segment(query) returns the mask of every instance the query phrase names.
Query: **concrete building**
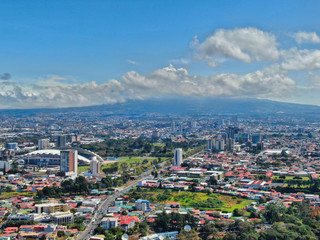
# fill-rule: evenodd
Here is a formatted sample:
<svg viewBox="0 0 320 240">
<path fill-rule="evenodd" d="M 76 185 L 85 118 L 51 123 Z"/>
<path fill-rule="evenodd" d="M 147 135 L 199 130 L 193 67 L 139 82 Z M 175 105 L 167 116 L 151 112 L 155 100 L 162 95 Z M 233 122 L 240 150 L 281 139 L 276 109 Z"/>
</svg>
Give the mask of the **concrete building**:
<svg viewBox="0 0 320 240">
<path fill-rule="evenodd" d="M 138 211 L 148 212 L 151 211 L 150 204 L 151 203 L 147 200 L 139 199 L 135 201 L 135 209 Z"/>
<path fill-rule="evenodd" d="M 175 148 L 174 157 L 174 164 L 172 165 L 176 166 L 180 166 L 182 163 L 182 148 L 177 148 L 176 150 Z"/>
<path fill-rule="evenodd" d="M 48 149 L 50 145 L 49 144 L 49 139 L 39 139 L 38 142 L 38 149 L 41 150 Z"/>
<path fill-rule="evenodd" d="M 257 144 L 257 143 L 261 142 L 261 134 L 259 133 L 255 133 L 253 134 L 252 135 L 252 142 L 253 144 Z"/>
<path fill-rule="evenodd" d="M 94 176 L 98 176 L 100 172 L 100 163 L 95 156 L 93 157 L 92 158 L 92 159 L 90 163 L 90 170 L 92 175 Z"/>
<path fill-rule="evenodd" d="M 52 213 L 51 216 L 53 222 L 59 225 L 65 223 L 73 223 L 73 214 L 69 212 L 55 212 L 57 213 Z"/>
<path fill-rule="evenodd" d="M 57 147 L 61 148 L 66 147 L 66 136 L 64 135 L 60 135 L 62 136 L 58 136 L 57 141 Z"/>
<path fill-rule="evenodd" d="M 5 144 L 5 148 L 9 150 L 14 150 L 14 151 L 18 149 L 18 143 L 14 142 L 12 143 L 7 143 Z"/>
<path fill-rule="evenodd" d="M 78 168 L 78 154 L 77 150 L 66 150 L 60 152 L 60 171 L 63 172 L 72 172 L 76 174 L 77 174 Z"/>
<path fill-rule="evenodd" d="M 226 142 L 226 149 L 229 151 L 233 151 L 234 149 L 234 139 L 230 138 L 228 138 Z"/>
<path fill-rule="evenodd" d="M 102 219 L 101 223 L 103 228 L 108 229 L 112 228 L 113 227 L 117 227 L 118 225 L 118 219 L 113 217 L 106 217 Z"/>
<path fill-rule="evenodd" d="M 208 151 L 212 151 L 213 147 L 213 143 L 212 139 L 208 139 L 207 142 L 207 149 Z"/>
<path fill-rule="evenodd" d="M 223 151 L 225 148 L 225 141 L 222 139 L 216 139 L 215 142 L 215 150 L 219 151 Z"/>
<path fill-rule="evenodd" d="M 35 207 L 35 212 L 39 214 L 43 213 L 48 213 L 63 212 L 67 212 L 68 210 L 68 206 L 67 204 L 57 203 L 48 203 L 46 204 L 36 204 Z"/>
</svg>

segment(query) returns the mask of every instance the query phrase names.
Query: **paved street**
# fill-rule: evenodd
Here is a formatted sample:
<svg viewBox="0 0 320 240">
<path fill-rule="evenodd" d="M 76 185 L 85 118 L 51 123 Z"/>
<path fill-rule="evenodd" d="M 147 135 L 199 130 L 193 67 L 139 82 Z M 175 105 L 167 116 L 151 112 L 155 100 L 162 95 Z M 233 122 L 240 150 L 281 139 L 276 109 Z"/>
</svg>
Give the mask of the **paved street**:
<svg viewBox="0 0 320 240">
<path fill-rule="evenodd" d="M 103 216 L 102 211 L 107 212 L 107 208 L 115 201 L 115 199 L 127 192 L 138 185 L 138 182 L 148 176 L 151 175 L 151 171 L 149 171 L 142 174 L 139 179 L 134 181 L 125 187 L 120 191 L 115 193 L 107 198 L 106 200 L 102 202 L 99 207 L 95 212 L 94 216 L 91 220 L 85 231 L 81 232 L 76 239 L 79 240 L 86 240 L 90 238 L 93 234 L 95 228 L 99 226 L 100 223 Z M 160 164 L 161 168 L 160 168 L 161 170 L 164 166 L 166 162 L 164 162 Z"/>
</svg>

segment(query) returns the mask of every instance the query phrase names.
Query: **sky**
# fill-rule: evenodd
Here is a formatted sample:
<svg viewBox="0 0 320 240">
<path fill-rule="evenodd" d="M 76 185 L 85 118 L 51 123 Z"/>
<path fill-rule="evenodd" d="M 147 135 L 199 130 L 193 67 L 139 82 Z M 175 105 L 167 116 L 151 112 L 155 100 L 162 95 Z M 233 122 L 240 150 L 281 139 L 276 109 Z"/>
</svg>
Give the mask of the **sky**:
<svg viewBox="0 0 320 240">
<path fill-rule="evenodd" d="M 0 108 L 53 108 L 107 104 L 137 99 L 176 97 L 182 96 L 192 98 L 213 97 L 257 98 L 305 104 L 320 105 L 320 1 L 297 1 L 293 0 L 281 1 L 229 1 L 163 0 L 159 1 L 133 0 L 57 0 L 53 1 L 33 0 L 1 0 L 0 5 Z"/>
</svg>

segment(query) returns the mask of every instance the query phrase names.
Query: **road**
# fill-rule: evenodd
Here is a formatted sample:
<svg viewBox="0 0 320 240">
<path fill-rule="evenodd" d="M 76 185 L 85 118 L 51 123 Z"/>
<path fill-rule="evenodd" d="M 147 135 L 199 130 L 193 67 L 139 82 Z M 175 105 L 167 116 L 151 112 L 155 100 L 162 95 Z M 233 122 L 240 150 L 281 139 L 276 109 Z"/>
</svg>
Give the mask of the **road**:
<svg viewBox="0 0 320 240">
<path fill-rule="evenodd" d="M 94 215 L 86 229 L 78 235 L 75 239 L 80 240 L 86 240 L 90 238 L 93 234 L 95 228 L 99 226 L 102 218 L 103 216 L 102 211 L 107 212 L 108 207 L 115 201 L 115 199 L 119 197 L 133 188 L 137 186 L 139 181 L 143 180 L 148 176 L 151 174 L 151 170 L 140 175 L 139 179 L 134 181 L 130 183 L 126 186 L 120 191 L 110 196 L 99 206 L 98 210 L 96 210 Z M 164 168 L 166 162 L 164 162 L 160 164 L 160 170 Z M 199 152 L 189 156 L 189 158 L 194 156 L 198 154 Z"/>
<path fill-rule="evenodd" d="M 139 181 L 144 179 L 151 174 L 151 170 L 147 172 L 143 173 L 138 180 L 133 181 L 133 182 L 126 186 L 121 190 L 110 196 L 104 201 L 100 205 L 96 211 L 85 231 L 81 232 L 76 239 L 79 240 L 86 240 L 90 238 L 93 234 L 95 228 L 99 226 L 100 223 L 103 216 L 102 211 L 107 212 L 108 207 L 119 197 L 129 191 L 133 188 L 137 186 Z M 160 168 L 161 170 L 164 166 L 166 162 L 164 162 L 160 164 L 161 168 Z"/>
</svg>

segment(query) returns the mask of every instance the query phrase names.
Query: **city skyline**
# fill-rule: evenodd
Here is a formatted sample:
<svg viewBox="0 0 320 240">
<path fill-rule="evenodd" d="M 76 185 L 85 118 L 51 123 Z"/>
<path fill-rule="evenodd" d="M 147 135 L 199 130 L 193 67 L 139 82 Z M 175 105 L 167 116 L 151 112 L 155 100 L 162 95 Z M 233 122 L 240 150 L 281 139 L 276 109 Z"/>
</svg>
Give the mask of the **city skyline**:
<svg viewBox="0 0 320 240">
<path fill-rule="evenodd" d="M 320 3 L 312 0 L 305 3 L 297 1 L 269 2 L 230 1 L 226 2 L 212 1 L 204 1 L 200 4 L 195 1 L 163 1 L 159 2 L 145 1 L 123 1 L 119 2 L 91 1 L 58 1 L 54 2 L 32 1 L 2 1 L 0 5 L 3 10 L 0 29 L 4 33 L 1 39 L 0 100 L 0 108 L 30 108 L 87 106 L 121 102 L 133 99 L 166 98 L 175 96 L 188 97 L 248 97 L 306 104 L 319 105 L 320 79 L 320 30 L 316 23 L 320 16 L 316 13 Z"/>
</svg>

